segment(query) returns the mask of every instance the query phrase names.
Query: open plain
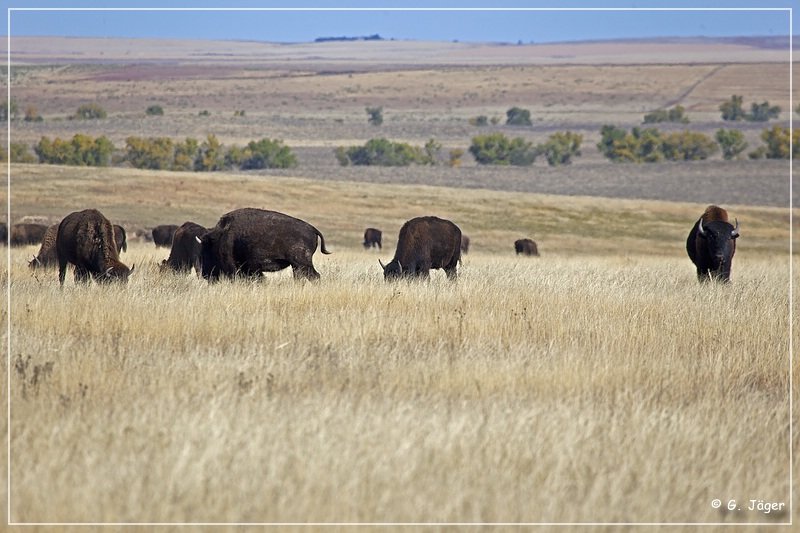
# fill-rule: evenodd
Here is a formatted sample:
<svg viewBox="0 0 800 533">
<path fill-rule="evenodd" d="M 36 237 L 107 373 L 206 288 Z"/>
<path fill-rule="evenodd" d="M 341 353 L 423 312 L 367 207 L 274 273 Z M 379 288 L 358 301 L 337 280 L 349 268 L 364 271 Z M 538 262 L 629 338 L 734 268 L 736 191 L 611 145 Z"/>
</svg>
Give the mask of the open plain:
<svg viewBox="0 0 800 533">
<path fill-rule="evenodd" d="M 10 401 L 10 521 L 38 523 L 477 523 L 720 523 L 788 522 L 790 451 L 800 437 L 790 434 L 790 377 L 800 378 L 790 352 L 789 162 L 744 160 L 612 165 L 595 150 L 601 125 L 639 126 L 643 113 L 681 103 L 693 122 L 663 129 L 713 131 L 724 126 L 716 107 L 733 94 L 782 106 L 781 126 L 789 122 L 787 51 L 761 42 L 699 41 L 508 46 L 405 42 L 297 44 L 21 39 L 13 46 L 12 95 L 22 107 L 36 105 L 43 122 L 11 121 L 11 141 L 33 143 L 43 136 L 106 135 L 121 149 L 127 136 L 217 137 L 227 146 L 265 137 L 284 139 L 300 160 L 296 169 L 203 173 L 13 164 L 10 175 L 10 223 L 29 217 L 54 223 L 70 212 L 93 206 L 128 229 L 131 242 L 121 260 L 137 269 L 127 286 L 58 286 L 56 270 L 28 270 L 35 246 L 11 249 L 1 276 L 9 298 L 9 388 L 0 386 Z M 193 275 L 164 274 L 157 266 L 169 253 L 138 237 L 157 224 L 191 220 L 211 227 L 224 212 L 249 205 L 300 216 L 321 230 L 333 255 L 314 254 L 319 282 L 294 281 L 288 270 L 258 281 L 209 284 Z M 473 135 L 497 130 L 537 142 L 562 129 L 584 133 L 583 154 L 569 167 L 478 167 L 467 154 L 461 167 L 341 168 L 332 150 L 380 136 L 421 145 L 433 137 L 447 150 L 467 147 Z M 390 260 L 403 221 L 426 213 L 450 218 L 473 240 L 454 284 L 435 271 L 429 282 L 385 283 L 377 259 Z M 687 231 L 709 203 L 722 204 L 742 224 L 730 285 L 699 284 L 685 250 Z M 469 125 L 473 116 L 501 117 L 514 105 L 530 109 L 535 123 L 529 128 Z M 103 121 L 69 120 L 78 105 L 96 101 L 109 112 Z M 365 251 L 359 243 L 366 226 L 384 229 L 383 251 Z M 538 241 L 541 257 L 515 257 L 512 241 L 525 236 Z M 364 107 L 384 106 L 385 124 L 369 126 Z M 754 147 L 764 125 L 738 125 Z M 143 111 L 149 104 L 162 104 L 165 116 L 148 118 Z"/>
</svg>

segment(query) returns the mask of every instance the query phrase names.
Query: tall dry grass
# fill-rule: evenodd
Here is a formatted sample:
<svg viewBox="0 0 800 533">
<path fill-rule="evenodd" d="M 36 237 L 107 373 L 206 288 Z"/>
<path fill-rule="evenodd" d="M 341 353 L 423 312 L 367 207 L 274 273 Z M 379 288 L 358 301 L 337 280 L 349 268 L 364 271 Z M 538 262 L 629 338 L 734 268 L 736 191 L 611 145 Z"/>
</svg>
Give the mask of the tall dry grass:
<svg viewBox="0 0 800 533">
<path fill-rule="evenodd" d="M 317 283 L 294 281 L 288 272 L 267 276 L 261 283 L 223 282 L 210 286 L 197 278 L 160 274 L 154 265 L 163 253 L 135 244 L 123 259 L 138 266 L 128 286 L 58 286 L 55 271 L 33 277 L 24 267 L 25 250 L 13 254 L 11 296 L 11 520 L 25 522 L 784 522 L 788 514 L 747 512 L 750 498 L 788 504 L 788 261 L 777 255 L 737 256 L 732 285 L 698 285 L 687 258 L 639 255 L 591 258 L 553 254 L 536 259 L 475 253 L 466 257 L 457 283 L 449 283 L 439 271 L 426 283 L 383 283 L 375 254 L 353 249 L 314 258 L 323 278 Z M 739 501 L 743 511 L 723 512 L 711 509 L 714 498 Z"/>
</svg>

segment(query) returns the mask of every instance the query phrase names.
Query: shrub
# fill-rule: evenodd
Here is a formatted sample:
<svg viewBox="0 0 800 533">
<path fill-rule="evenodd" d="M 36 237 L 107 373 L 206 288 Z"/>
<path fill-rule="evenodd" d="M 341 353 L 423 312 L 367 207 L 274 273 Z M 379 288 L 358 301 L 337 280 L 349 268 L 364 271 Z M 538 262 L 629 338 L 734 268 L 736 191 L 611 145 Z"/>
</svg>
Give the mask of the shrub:
<svg viewBox="0 0 800 533">
<path fill-rule="evenodd" d="M 29 122 L 39 122 L 43 121 L 43 117 L 40 116 L 36 107 L 31 105 L 26 108 L 25 112 L 24 121 Z"/>
<path fill-rule="evenodd" d="M 162 116 L 164 113 L 163 108 L 159 105 L 151 105 L 147 107 L 146 111 L 145 111 L 147 116 Z"/>
<path fill-rule="evenodd" d="M 730 160 L 736 158 L 747 148 L 748 144 L 744 139 L 744 135 L 740 130 L 732 129 L 719 129 L 714 136 L 722 151 L 723 159 Z"/>
<path fill-rule="evenodd" d="M 18 111 L 18 106 L 17 102 L 13 99 L 11 99 L 10 104 L 4 97 L 0 105 L 0 121 L 5 122 L 9 120 L 9 118 L 16 118 Z"/>
<path fill-rule="evenodd" d="M 580 147 L 583 139 L 582 135 L 566 131 L 568 132 L 558 132 L 552 135 L 548 138 L 547 142 L 537 148 L 538 152 L 545 156 L 550 166 L 557 166 L 571 164 L 573 157 L 581 156 Z"/>
<path fill-rule="evenodd" d="M 462 161 L 461 160 L 464 154 L 464 150 L 456 148 L 449 151 L 449 161 L 448 163 L 450 167 L 460 167 Z"/>
<path fill-rule="evenodd" d="M 527 166 L 533 164 L 539 153 L 532 143 L 518 137 L 511 140 L 501 133 L 496 133 L 473 137 L 469 150 L 479 164 Z"/>
<path fill-rule="evenodd" d="M 658 123 L 662 122 L 679 123 L 688 123 L 689 119 L 684 114 L 685 108 L 679 105 L 678 105 L 670 109 L 660 109 L 652 112 L 644 116 L 643 123 Z"/>
<path fill-rule="evenodd" d="M 194 170 L 199 171 L 212 171 L 221 170 L 226 166 L 225 155 L 223 152 L 222 146 L 214 134 L 209 134 L 206 139 L 200 146 L 196 153 L 194 164 Z"/>
<path fill-rule="evenodd" d="M 469 124 L 473 126 L 477 126 L 481 127 L 486 126 L 488 125 L 489 121 L 488 117 L 484 115 L 481 115 L 476 117 L 469 119 Z"/>
<path fill-rule="evenodd" d="M 760 104 L 754 103 L 751 104 L 751 113 L 745 116 L 746 120 L 756 122 L 765 122 L 778 117 L 780 113 L 781 109 L 779 106 L 770 106 L 768 102 L 765 101 Z"/>
<path fill-rule="evenodd" d="M 633 128 L 630 133 L 611 125 L 604 125 L 601 130 L 601 140 L 597 146 L 599 151 L 613 162 L 657 162 L 663 160 L 662 141 L 660 132 L 654 128 L 645 129 Z"/>
<path fill-rule="evenodd" d="M 790 139 L 789 129 L 777 125 L 772 128 L 766 129 L 762 131 L 761 138 L 766 144 L 765 149 L 763 152 L 764 157 L 771 159 L 789 159 Z"/>
<path fill-rule="evenodd" d="M 715 141 L 706 135 L 698 132 L 683 131 L 671 133 L 662 138 L 662 150 L 665 158 L 674 161 L 681 161 L 704 160 L 714 154 L 719 148 Z"/>
<path fill-rule="evenodd" d="M 234 113 L 234 117 L 244 117 L 245 115 L 245 110 L 235 110 Z"/>
<path fill-rule="evenodd" d="M 29 151 L 29 147 L 27 144 L 18 142 L 10 142 L 10 158 L 11 162 L 26 163 L 33 163 L 37 162 L 37 157 Z"/>
<path fill-rule="evenodd" d="M 198 113 L 198 116 L 203 116 L 205 117 L 210 116 L 210 112 L 207 110 L 203 110 Z"/>
<path fill-rule="evenodd" d="M 383 107 L 367 107 L 366 112 L 368 116 L 368 122 L 375 126 L 380 126 L 383 122 Z"/>
<path fill-rule="evenodd" d="M 264 138 L 259 141 L 251 141 L 247 146 L 249 152 L 242 162 L 241 169 L 245 170 L 269 168 L 289 168 L 297 166 L 297 160 L 289 147 L 283 145 L 281 140 L 273 140 Z"/>
<path fill-rule="evenodd" d="M 38 157 L 40 163 L 82 166 L 108 166 L 114 147 L 110 140 L 103 136 L 95 138 L 82 134 L 77 134 L 69 141 L 56 138 L 52 141 L 47 137 L 42 137 L 34 147 L 34 151 Z"/>
<path fill-rule="evenodd" d="M 195 169 L 195 163 L 198 156 L 199 149 L 199 145 L 197 140 L 193 138 L 186 138 L 183 143 L 176 143 L 174 150 L 173 161 L 171 167 L 172 170 L 185 171 L 190 171 Z"/>
<path fill-rule="evenodd" d="M 84 120 L 99 119 L 103 119 L 107 117 L 106 111 L 98 104 L 94 103 L 82 105 L 78 108 L 73 118 Z"/>
<path fill-rule="evenodd" d="M 442 145 L 435 140 L 436 139 L 431 138 L 423 147 L 424 151 L 424 155 L 420 162 L 424 164 L 433 165 L 437 164 L 439 157 L 441 151 Z"/>
<path fill-rule="evenodd" d="M 148 138 L 144 138 L 131 136 L 126 139 L 126 151 L 125 160 L 131 164 L 134 168 L 159 170 L 172 168 L 174 160 L 175 149 L 173 141 L 169 138 L 164 137 Z"/>
<path fill-rule="evenodd" d="M 532 125 L 530 114 L 529 110 L 516 107 L 514 107 L 507 110 L 506 115 L 507 116 L 506 125 L 523 126 L 528 126 Z"/>
<path fill-rule="evenodd" d="M 240 147 L 236 145 L 233 145 L 225 152 L 223 164 L 225 169 L 240 168 L 245 160 L 251 156 L 249 149 Z"/>
<path fill-rule="evenodd" d="M 728 121 L 735 121 L 744 120 L 745 116 L 745 113 L 742 106 L 743 104 L 743 97 L 739 95 L 732 95 L 730 100 L 720 105 L 719 108 L 723 120 Z"/>
<path fill-rule="evenodd" d="M 421 148 L 412 146 L 406 143 L 393 142 L 383 138 L 370 139 L 364 146 L 356 146 L 345 149 L 339 148 L 335 151 L 340 164 L 390 166 L 407 166 L 413 163 L 427 163 L 426 154 Z M 346 160 L 342 157 L 346 155 Z"/>
</svg>

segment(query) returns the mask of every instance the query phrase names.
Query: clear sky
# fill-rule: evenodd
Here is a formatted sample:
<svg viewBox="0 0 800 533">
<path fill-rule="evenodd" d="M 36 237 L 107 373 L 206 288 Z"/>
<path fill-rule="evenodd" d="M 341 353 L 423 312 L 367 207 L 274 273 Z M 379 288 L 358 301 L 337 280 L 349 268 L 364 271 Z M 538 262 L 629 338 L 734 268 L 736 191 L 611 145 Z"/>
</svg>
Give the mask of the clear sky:
<svg viewBox="0 0 800 533">
<path fill-rule="evenodd" d="M 570 2 L 539 0 L 436 0 L 432 1 L 372 0 L 298 0 L 236 0 L 229 2 L 218 0 L 105 0 L 0 0 L 4 7 L 10 8 L 11 35 L 37 35 L 254 40 L 276 42 L 306 42 L 318 37 L 379 35 L 388 39 L 497 42 L 545 42 L 600 39 L 675 36 L 708 36 L 789 35 L 790 29 L 788 11 L 770 11 L 765 8 L 800 7 L 800 0 L 666 1 L 662 0 L 624 1 L 577 0 Z M 234 8 L 272 7 L 363 8 L 351 11 L 228 11 L 153 11 L 107 11 L 100 8 Z M 711 8 L 724 10 L 528 11 L 507 11 L 496 9 L 502 7 L 598 8 Z M 465 8 L 485 7 L 491 11 L 377 11 L 373 9 L 386 7 Z M 61 8 L 99 8 L 86 11 L 26 10 L 33 7 Z M 726 8 L 752 8 L 756 10 L 735 10 Z"/>
</svg>

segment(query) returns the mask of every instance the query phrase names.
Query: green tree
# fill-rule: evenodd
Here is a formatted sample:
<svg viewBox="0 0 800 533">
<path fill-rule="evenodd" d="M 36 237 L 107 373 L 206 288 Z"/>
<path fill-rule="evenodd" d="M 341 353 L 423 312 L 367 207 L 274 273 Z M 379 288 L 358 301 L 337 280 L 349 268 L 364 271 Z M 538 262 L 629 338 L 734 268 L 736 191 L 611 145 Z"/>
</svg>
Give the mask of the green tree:
<svg viewBox="0 0 800 533">
<path fill-rule="evenodd" d="M 75 118 L 83 120 L 99 119 L 103 119 L 107 117 L 106 111 L 97 103 L 91 103 L 79 106 L 74 117 Z"/>
<path fill-rule="evenodd" d="M 706 135 L 698 132 L 683 131 L 671 133 L 663 137 L 662 142 L 662 150 L 665 158 L 674 161 L 682 161 L 705 160 L 716 152 L 719 148 L 715 141 Z"/>
<path fill-rule="evenodd" d="M 24 163 L 33 163 L 37 162 L 37 158 L 29 151 L 29 147 L 27 144 L 18 142 L 10 142 L 10 158 L 11 162 Z"/>
<path fill-rule="evenodd" d="M 538 146 L 538 152 L 545 156 L 550 166 L 557 166 L 570 164 L 573 158 L 581 155 L 580 148 L 583 139 L 582 135 L 567 131 L 565 132 L 558 132 L 550 136 L 545 144 Z"/>
<path fill-rule="evenodd" d="M 245 160 L 246 160 L 252 155 L 248 148 L 243 148 L 236 145 L 233 145 L 225 152 L 223 165 L 225 169 L 241 168 Z"/>
<path fill-rule="evenodd" d="M 721 149 L 724 160 L 730 160 L 736 158 L 747 148 L 748 144 L 745 140 L 744 135 L 740 130 L 732 129 L 718 129 L 715 135 L 715 138 Z"/>
<path fill-rule="evenodd" d="M 743 107 L 743 97 L 739 95 L 732 95 L 730 100 L 720 105 L 719 108 L 723 120 L 728 121 L 739 121 L 745 119 L 745 113 Z"/>
<path fill-rule="evenodd" d="M 511 140 L 501 133 L 495 133 L 473 137 L 469 150 L 479 164 L 505 165 L 526 166 L 533 164 L 539 153 L 532 143 L 518 137 Z"/>
<path fill-rule="evenodd" d="M 431 138 L 423 147 L 425 154 L 421 162 L 425 164 L 432 165 L 437 164 L 442 147 L 441 143 L 437 142 L 435 139 Z"/>
<path fill-rule="evenodd" d="M 200 146 L 194 164 L 194 169 L 198 171 L 215 171 L 225 169 L 225 155 L 221 144 L 214 134 L 209 134 L 206 139 Z"/>
<path fill-rule="evenodd" d="M 382 125 L 383 121 L 383 107 L 367 107 L 366 112 L 368 116 L 368 121 L 371 125 L 376 126 Z"/>
<path fill-rule="evenodd" d="M 297 160 L 290 148 L 284 145 L 281 140 L 274 140 L 265 138 L 258 141 L 252 141 L 248 144 L 249 156 L 243 160 L 241 167 L 243 170 L 273 168 L 289 168 L 297 166 Z"/>
<path fill-rule="evenodd" d="M 506 111 L 507 118 L 506 125 L 521 126 L 528 126 L 532 125 L 531 118 L 529 110 L 517 107 L 513 107 Z"/>
<path fill-rule="evenodd" d="M 751 112 L 746 117 L 747 121 L 760 122 L 765 122 L 771 119 L 776 118 L 780 115 L 781 108 L 778 106 L 772 106 L 766 101 L 760 104 L 754 103 L 751 104 Z"/>
<path fill-rule="evenodd" d="M 195 165 L 198 156 L 199 148 L 199 144 L 197 140 L 193 138 L 186 138 L 184 142 L 175 144 L 173 159 L 171 170 L 186 171 L 196 170 Z"/>
<path fill-rule="evenodd" d="M 688 123 L 689 119 L 684 115 L 685 109 L 683 106 L 678 105 L 670 109 L 660 109 L 652 112 L 644 116 L 643 123 L 649 123 L 669 122 L 674 123 Z"/>
<path fill-rule="evenodd" d="M 133 167 L 142 169 L 163 170 L 172 168 L 174 160 L 175 147 L 173 141 L 168 137 L 145 138 L 131 136 L 126 139 L 126 151 L 125 160 L 130 163 Z"/>
<path fill-rule="evenodd" d="M 356 146 L 346 149 L 345 154 L 350 164 L 359 166 L 364 165 L 391 166 L 407 166 L 413 163 L 425 163 L 425 153 L 421 148 L 412 146 L 406 143 L 393 142 L 383 138 L 370 139 L 364 146 Z"/>
<path fill-rule="evenodd" d="M 762 131 L 761 138 L 767 146 L 764 152 L 765 157 L 771 159 L 788 159 L 790 151 L 790 138 L 789 129 L 777 125 Z"/>
</svg>

